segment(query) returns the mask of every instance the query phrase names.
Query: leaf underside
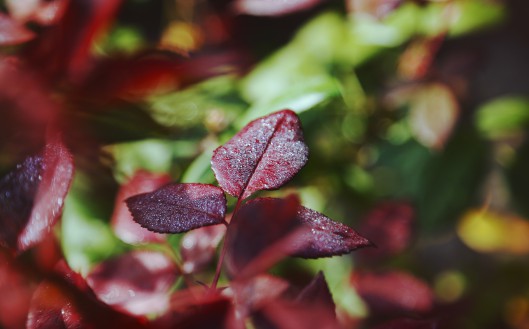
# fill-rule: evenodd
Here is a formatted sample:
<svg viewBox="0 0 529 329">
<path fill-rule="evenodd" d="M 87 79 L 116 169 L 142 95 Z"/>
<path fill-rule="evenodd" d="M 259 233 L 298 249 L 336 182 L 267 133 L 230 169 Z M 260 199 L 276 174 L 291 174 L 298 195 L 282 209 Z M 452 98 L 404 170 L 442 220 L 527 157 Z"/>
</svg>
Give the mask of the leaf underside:
<svg viewBox="0 0 529 329">
<path fill-rule="evenodd" d="M 277 189 L 286 183 L 304 166 L 308 159 L 308 148 L 304 141 L 299 119 L 292 110 L 282 110 L 251 122 L 226 143 L 215 150 L 211 162 L 217 180 L 223 190 L 237 198 L 244 199 L 256 191 Z"/>
<path fill-rule="evenodd" d="M 126 199 L 127 205 L 132 215 L 134 220 L 142 226 L 152 231 L 160 233 L 180 233 L 205 226 L 223 223 L 226 210 L 226 197 L 221 189 L 212 185 L 204 184 L 196 184 L 175 184 L 167 185 L 153 192 L 141 194 Z"/>
</svg>

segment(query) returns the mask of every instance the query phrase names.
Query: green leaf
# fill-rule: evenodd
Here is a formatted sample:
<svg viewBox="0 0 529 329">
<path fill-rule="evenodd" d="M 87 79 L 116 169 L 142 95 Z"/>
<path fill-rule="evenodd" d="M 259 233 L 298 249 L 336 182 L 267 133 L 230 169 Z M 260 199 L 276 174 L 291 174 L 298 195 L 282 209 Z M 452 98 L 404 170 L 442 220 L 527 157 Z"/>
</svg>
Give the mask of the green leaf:
<svg viewBox="0 0 529 329">
<path fill-rule="evenodd" d="M 494 99 L 480 107 L 476 113 L 475 121 L 479 131 L 487 137 L 494 138 L 510 136 L 518 133 L 529 126 L 529 98 L 518 96 L 508 96 Z"/>
<path fill-rule="evenodd" d="M 87 188 L 89 185 L 90 178 L 81 173 L 77 172 L 71 189 L 66 199 L 61 224 L 61 243 L 63 252 L 68 263 L 73 270 L 86 275 L 92 266 L 107 258 L 124 250 L 125 246 L 112 232 L 109 225 L 100 217 L 101 213 L 98 208 L 98 200 L 92 200 L 87 192 Z"/>
<path fill-rule="evenodd" d="M 246 106 L 245 102 L 240 98 L 236 89 L 235 78 L 232 76 L 222 76 L 209 79 L 201 83 L 180 91 L 154 97 L 149 100 L 149 105 L 147 109 L 155 121 L 164 126 L 176 128 L 187 129 L 195 127 L 204 124 L 209 115 L 213 114 L 220 118 L 220 125 L 226 125 L 233 120 L 243 111 Z"/>
</svg>

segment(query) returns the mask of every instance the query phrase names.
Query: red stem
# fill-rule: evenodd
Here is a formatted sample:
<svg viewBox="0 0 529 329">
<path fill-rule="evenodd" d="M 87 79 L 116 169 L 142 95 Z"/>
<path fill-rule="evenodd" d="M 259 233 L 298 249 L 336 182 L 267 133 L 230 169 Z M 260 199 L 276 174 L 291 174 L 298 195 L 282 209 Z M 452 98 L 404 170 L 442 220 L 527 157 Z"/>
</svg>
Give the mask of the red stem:
<svg viewBox="0 0 529 329">
<path fill-rule="evenodd" d="M 236 216 L 242 200 L 241 198 L 238 198 L 236 205 L 234 209 L 230 223 L 226 223 L 227 227 L 225 236 L 220 253 L 216 268 L 215 276 L 214 277 L 212 283 L 210 287 L 210 291 L 216 290 L 222 269 L 222 267 L 227 250 L 227 242 L 230 237 L 231 230 L 230 229 L 232 223 L 236 220 Z"/>
</svg>

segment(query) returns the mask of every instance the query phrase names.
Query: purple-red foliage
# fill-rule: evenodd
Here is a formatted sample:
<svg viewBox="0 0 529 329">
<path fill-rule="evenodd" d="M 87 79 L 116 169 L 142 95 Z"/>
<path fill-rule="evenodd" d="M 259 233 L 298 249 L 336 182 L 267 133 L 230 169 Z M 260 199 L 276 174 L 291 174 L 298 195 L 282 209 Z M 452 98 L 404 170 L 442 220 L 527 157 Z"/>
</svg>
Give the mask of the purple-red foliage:
<svg viewBox="0 0 529 329">
<path fill-rule="evenodd" d="M 61 214 L 65 198 L 71 183 L 74 169 L 72 156 L 58 136 L 51 136 L 42 153 L 27 158 L 12 171 L 0 180 L 0 223 L 2 227 L 0 234 L 0 245 L 18 251 L 26 250 L 43 240 L 58 220 Z"/>
<path fill-rule="evenodd" d="M 133 175 L 128 181 L 121 186 L 117 194 L 114 210 L 111 221 L 112 228 L 115 234 L 123 241 L 132 244 L 136 244 L 152 242 L 160 242 L 165 240 L 165 236 L 148 230 L 142 227 L 134 221 L 126 205 L 125 201 L 127 198 L 137 194 L 150 192 L 164 185 L 169 183 L 171 179 L 169 175 L 165 174 L 156 174 L 140 170 Z"/>
<path fill-rule="evenodd" d="M 226 199 L 223 191 L 219 188 L 212 185 L 191 183 L 189 184 L 177 184 L 167 185 L 153 192 L 141 194 L 128 198 L 126 202 L 133 216 L 134 220 L 144 227 L 152 231 L 162 233 L 180 233 L 205 226 L 223 223 L 226 210 Z"/>
<path fill-rule="evenodd" d="M 261 190 L 271 190 L 279 188 L 286 183 L 304 166 L 308 159 L 308 149 L 304 142 L 299 120 L 296 114 L 290 110 L 283 110 L 255 120 L 251 122 L 225 144 L 215 150 L 211 162 L 217 180 L 224 191 L 240 199 L 245 199 L 255 192 Z"/>
<path fill-rule="evenodd" d="M 414 228 L 415 215 L 415 211 L 410 204 L 402 202 L 386 202 L 376 206 L 363 220 L 359 230 L 363 235 L 367 237 L 372 241 L 376 241 L 377 248 L 371 248 L 363 250 L 357 254 L 362 263 L 372 263 L 383 260 L 396 255 L 408 248 L 412 240 Z"/>
<path fill-rule="evenodd" d="M 434 307 L 434 294 L 428 284 L 408 273 L 395 271 L 389 272 L 353 272 L 351 279 L 352 283 L 358 293 L 367 304 L 373 316 L 384 316 L 388 317 L 397 316 L 405 316 L 428 313 Z"/>
<path fill-rule="evenodd" d="M 168 308 L 169 300 L 169 290 L 176 280 L 178 273 L 176 265 L 169 257 L 162 253 L 151 251 L 133 251 L 108 260 L 95 267 L 87 276 L 87 282 L 99 299 L 120 311 L 135 315 L 160 314 Z"/>
</svg>

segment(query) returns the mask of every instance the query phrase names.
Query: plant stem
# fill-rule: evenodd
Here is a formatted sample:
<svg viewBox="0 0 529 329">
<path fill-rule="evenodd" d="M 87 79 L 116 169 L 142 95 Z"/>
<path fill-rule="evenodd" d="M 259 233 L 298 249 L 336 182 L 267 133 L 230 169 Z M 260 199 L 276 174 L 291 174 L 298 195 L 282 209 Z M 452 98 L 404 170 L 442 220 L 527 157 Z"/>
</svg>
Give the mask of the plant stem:
<svg viewBox="0 0 529 329">
<path fill-rule="evenodd" d="M 225 237 L 221 249 L 219 257 L 216 268 L 215 276 L 214 277 L 210 289 L 212 291 L 216 289 L 220 276 L 222 269 L 222 267 L 227 250 L 227 242 L 230 237 L 231 232 L 230 228 L 236 219 L 238 210 L 241 204 L 242 199 L 238 198 L 236 205 L 234 209 L 230 223 L 226 223 L 227 227 Z"/>
</svg>

